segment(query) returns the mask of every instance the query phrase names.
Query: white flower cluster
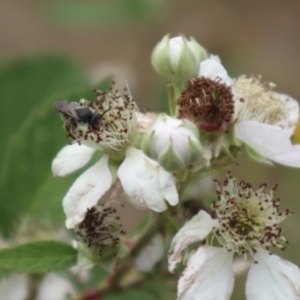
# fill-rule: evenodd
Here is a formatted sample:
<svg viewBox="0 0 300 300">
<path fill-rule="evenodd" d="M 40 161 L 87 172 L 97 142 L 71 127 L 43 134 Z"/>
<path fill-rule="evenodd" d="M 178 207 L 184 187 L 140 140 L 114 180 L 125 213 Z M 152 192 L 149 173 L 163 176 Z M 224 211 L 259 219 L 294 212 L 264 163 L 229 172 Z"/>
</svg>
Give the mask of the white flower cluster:
<svg viewBox="0 0 300 300">
<path fill-rule="evenodd" d="M 300 167 L 300 145 L 293 145 L 290 140 L 299 120 L 299 103 L 289 96 L 274 91 L 275 84 L 264 84 L 260 77 L 248 77 L 244 75 L 236 79 L 230 78 L 217 56 L 209 55 L 193 38 L 189 41 L 182 36 L 170 39 L 167 35 L 156 47 L 153 53 L 152 64 L 156 70 L 171 81 L 169 97 L 170 114 L 140 113 L 128 89 L 122 94 L 113 88 L 107 92 L 96 91 L 96 100 L 75 102 L 59 101 L 53 108 L 61 114 L 67 134 L 73 143 L 63 148 L 52 162 L 52 169 L 55 176 L 64 176 L 84 166 L 98 150 L 101 154 L 100 160 L 81 175 L 70 188 L 63 200 L 67 228 L 73 229 L 93 227 L 88 239 L 84 237 L 81 242 L 88 240 L 89 245 L 99 245 L 99 235 L 96 242 L 92 240 L 96 232 L 104 232 L 101 228 L 94 231 L 95 224 L 105 225 L 105 240 L 112 244 L 118 243 L 122 231 L 114 218 L 114 211 L 110 208 L 97 210 L 105 194 L 119 180 L 125 193 L 137 206 L 150 209 L 159 213 L 167 210 L 168 204 L 176 207 L 189 180 L 200 177 L 222 166 L 229 166 L 243 147 L 257 161 L 269 164 L 274 162 L 293 167 Z M 173 272 L 179 263 L 187 264 L 178 284 L 178 299 L 194 299 L 221 300 L 229 299 L 233 288 L 233 276 L 232 265 L 234 254 L 251 255 L 255 261 L 249 273 L 246 290 L 247 299 L 300 299 L 300 271 L 296 266 L 269 253 L 271 245 L 283 249 L 286 242 L 278 225 L 290 212 L 279 213 L 278 200 L 274 199 L 275 188 L 264 193 L 264 185 L 254 192 L 249 184 L 235 179 L 228 175 L 226 182 L 217 188 L 218 199 L 213 205 L 209 213 L 202 210 L 183 226 L 173 239 L 169 260 L 169 270 Z M 206 244 L 196 250 L 189 245 L 204 239 L 208 240 Z M 140 268 L 149 271 L 150 267 L 146 265 Z M 265 281 L 264 285 L 257 286 L 259 281 Z M 141 265 L 142 254 L 136 264 Z M 100 249 L 106 246 L 100 242 Z M 160 258 L 155 255 L 154 262 Z"/>
</svg>

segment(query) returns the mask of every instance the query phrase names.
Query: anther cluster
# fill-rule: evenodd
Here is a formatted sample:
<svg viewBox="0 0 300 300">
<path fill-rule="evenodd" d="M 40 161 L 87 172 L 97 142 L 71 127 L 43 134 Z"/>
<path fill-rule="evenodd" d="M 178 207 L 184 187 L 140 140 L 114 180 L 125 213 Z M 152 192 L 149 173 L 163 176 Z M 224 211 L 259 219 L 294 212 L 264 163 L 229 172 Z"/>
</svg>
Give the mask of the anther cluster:
<svg viewBox="0 0 300 300">
<path fill-rule="evenodd" d="M 283 250 L 288 242 L 282 235 L 282 229 L 277 225 L 292 213 L 288 210 L 281 212 L 279 210 L 280 199 L 274 197 L 277 185 L 267 192 L 263 192 L 267 185 L 263 183 L 258 190 L 254 191 L 249 183 L 235 179 L 228 173 L 227 178 L 222 186 L 217 181 L 217 188 L 218 200 L 213 205 L 212 210 L 212 217 L 219 219 L 219 226 L 214 229 L 215 238 L 228 250 L 241 254 L 249 253 L 253 256 L 259 250 L 265 250 L 269 251 L 269 246 L 278 247 Z"/>
<path fill-rule="evenodd" d="M 120 218 L 116 213 L 116 209 L 111 207 L 106 204 L 99 204 L 94 207 L 88 209 L 84 219 L 77 227 L 75 231 L 79 241 L 83 243 L 88 247 L 95 251 L 101 256 L 105 255 L 107 252 L 112 250 L 117 247 L 120 241 L 120 237 L 126 233 L 122 228 L 122 224 L 119 223 Z"/>
<path fill-rule="evenodd" d="M 81 144 L 81 143 L 101 151 L 108 153 L 115 151 L 122 151 L 128 144 L 132 135 L 136 128 L 136 117 L 137 107 L 127 88 L 124 88 L 123 96 L 121 96 L 119 90 L 111 88 L 108 92 L 95 91 L 97 98 L 89 102 L 87 100 L 85 104 L 92 111 L 101 115 L 101 119 L 96 125 L 92 126 L 86 123 L 72 119 L 66 122 L 65 127 L 67 133 L 67 137 Z"/>
<path fill-rule="evenodd" d="M 222 82 L 221 78 L 217 78 L 213 80 L 207 77 L 198 77 L 200 78 L 195 78 L 189 81 L 186 88 L 182 93 L 180 98 L 178 101 L 180 118 L 186 118 L 190 119 L 196 123 L 200 129 L 207 131 L 222 131 L 229 125 L 232 120 L 234 109 L 234 99 L 231 87 Z"/>
<path fill-rule="evenodd" d="M 281 120 L 286 118 L 288 113 L 286 106 L 285 100 L 277 93 L 273 91 L 275 84 L 271 83 L 262 83 L 261 76 L 248 78 L 244 75 L 234 80 L 234 86 L 236 90 L 241 97 L 242 101 L 236 102 L 236 109 L 235 114 L 239 121 L 256 120 L 254 121 L 265 123 L 272 125 L 276 125 L 280 123 Z"/>
</svg>

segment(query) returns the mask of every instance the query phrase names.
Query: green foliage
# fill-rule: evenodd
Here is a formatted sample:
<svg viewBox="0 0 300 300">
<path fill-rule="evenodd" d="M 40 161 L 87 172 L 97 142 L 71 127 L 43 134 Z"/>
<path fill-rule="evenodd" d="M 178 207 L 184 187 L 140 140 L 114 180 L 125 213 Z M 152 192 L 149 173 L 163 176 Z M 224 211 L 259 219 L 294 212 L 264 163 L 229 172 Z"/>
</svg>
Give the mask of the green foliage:
<svg viewBox="0 0 300 300">
<path fill-rule="evenodd" d="M 160 280 L 153 279 L 149 279 L 134 288 L 126 289 L 118 294 L 110 295 L 105 297 L 106 300 L 139 300 L 141 299 L 146 300 L 162 300 L 175 299 L 176 297 L 173 292 L 168 285 L 164 281 Z"/>
<path fill-rule="evenodd" d="M 47 272 L 66 269 L 76 264 L 77 260 L 77 251 L 69 245 L 61 242 L 53 241 L 37 241 L 13 247 L 0 250 L 0 269 L 10 271 L 34 273 Z"/>
<path fill-rule="evenodd" d="M 131 21 L 139 20 L 144 21 L 148 19 L 153 19 L 160 15 L 165 4 L 164 1 L 156 0 L 149 1 L 141 0 L 131 0 L 125 1 L 121 0 L 99 1 L 64 0 L 66 1 L 54 1 L 47 3 L 46 11 L 51 18 L 55 21 L 63 24 L 75 26 L 78 25 L 92 26 L 97 25 L 105 25 L 114 26 L 122 25 Z"/>
<path fill-rule="evenodd" d="M 176 297 L 175 293 L 176 287 L 169 284 L 168 279 L 167 281 L 165 277 L 161 278 L 150 279 L 144 282 L 142 286 L 143 289 L 149 293 L 155 298 L 152 299 L 160 300 L 175 299 Z"/>
<path fill-rule="evenodd" d="M 22 59 L 2 65 L 0 68 L 0 99 L 0 112 L 1 116 L 0 121 L 0 133 L 1 137 L 0 158 L 0 166 L 5 158 L 6 146 L 9 142 L 10 137 L 18 131 L 22 127 L 24 122 L 28 117 L 32 109 L 41 104 L 52 95 L 57 99 L 61 98 L 65 92 L 75 87 L 86 85 L 87 81 L 82 69 L 71 61 L 63 57 L 51 56 L 42 56 L 40 57 Z"/>
<path fill-rule="evenodd" d="M 92 288 L 98 287 L 101 283 L 102 282 L 106 279 L 109 274 L 107 271 L 102 268 L 98 266 L 96 266 L 90 270 L 89 280 L 88 281 L 83 288 L 83 289 Z"/>
<path fill-rule="evenodd" d="M 157 300 L 157 298 L 152 295 L 148 292 L 140 289 L 129 289 L 121 293 L 109 296 L 106 297 L 106 300 L 141 300 L 139 299 L 148 300 Z"/>
<path fill-rule="evenodd" d="M 0 148 L 2 161 L 0 172 L 0 229 L 3 234 L 8 234 L 21 216 L 28 215 L 36 219 L 63 222 L 64 218 L 61 202 L 64 195 L 74 180 L 78 173 L 66 178 L 53 178 L 51 171 L 51 162 L 58 150 L 68 143 L 62 128 L 63 123 L 58 114 L 53 111 L 52 106 L 54 102 L 64 98 L 73 101 L 77 101 L 83 97 L 90 99 L 94 98 L 93 88 L 87 86 L 87 80 L 82 69 L 73 64 L 70 60 L 59 57 L 47 56 L 43 57 L 25 59 L 4 66 L 1 70 L 0 97 L 6 101 L 0 101 L 0 134 L 2 139 Z"/>
</svg>

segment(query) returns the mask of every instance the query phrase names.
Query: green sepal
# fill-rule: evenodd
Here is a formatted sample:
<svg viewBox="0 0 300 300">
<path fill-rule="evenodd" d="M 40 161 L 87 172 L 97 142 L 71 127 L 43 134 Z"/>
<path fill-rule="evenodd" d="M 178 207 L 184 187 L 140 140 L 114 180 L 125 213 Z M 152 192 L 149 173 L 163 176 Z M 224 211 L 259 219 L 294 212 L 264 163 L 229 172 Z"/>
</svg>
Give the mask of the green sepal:
<svg viewBox="0 0 300 300">
<path fill-rule="evenodd" d="M 159 156 L 158 161 L 167 171 L 174 172 L 179 170 L 185 167 L 186 165 L 184 161 L 176 154 L 173 148 L 172 144 L 170 144 L 166 151 Z"/>
<path fill-rule="evenodd" d="M 274 166 L 274 164 L 269 160 L 259 154 L 254 150 L 248 146 L 245 145 L 245 148 L 247 153 L 250 157 L 252 159 L 256 162 L 260 164 L 262 164 L 270 166 Z"/>
<path fill-rule="evenodd" d="M 153 143 L 154 143 L 154 136 L 155 132 L 153 129 L 152 131 L 145 134 L 142 141 L 141 146 L 142 149 L 144 153 L 148 156 L 153 159 L 156 159 L 156 155 L 155 155 Z"/>
</svg>

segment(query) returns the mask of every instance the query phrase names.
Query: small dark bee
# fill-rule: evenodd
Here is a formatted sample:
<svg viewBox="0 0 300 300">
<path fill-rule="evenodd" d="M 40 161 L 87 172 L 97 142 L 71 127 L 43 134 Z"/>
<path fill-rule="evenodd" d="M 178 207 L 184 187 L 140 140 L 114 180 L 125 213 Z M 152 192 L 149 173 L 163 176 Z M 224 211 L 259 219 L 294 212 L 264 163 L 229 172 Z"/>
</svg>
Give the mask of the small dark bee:
<svg viewBox="0 0 300 300">
<path fill-rule="evenodd" d="M 103 112 L 103 114 L 99 114 L 98 112 L 93 111 L 93 109 L 87 106 L 82 105 L 84 104 L 79 104 L 75 102 L 69 102 L 66 100 L 56 102 L 53 106 L 54 110 L 62 114 L 63 118 L 67 120 L 72 119 L 86 123 L 92 127 L 94 127 L 99 124 L 99 123 L 106 112 L 108 112 L 111 108 L 108 109 Z"/>
</svg>

